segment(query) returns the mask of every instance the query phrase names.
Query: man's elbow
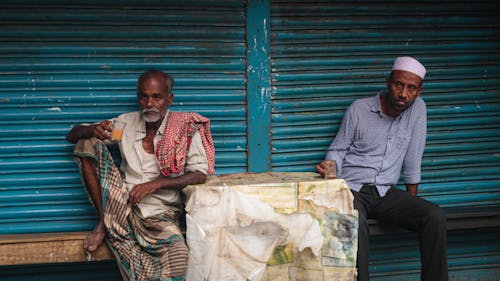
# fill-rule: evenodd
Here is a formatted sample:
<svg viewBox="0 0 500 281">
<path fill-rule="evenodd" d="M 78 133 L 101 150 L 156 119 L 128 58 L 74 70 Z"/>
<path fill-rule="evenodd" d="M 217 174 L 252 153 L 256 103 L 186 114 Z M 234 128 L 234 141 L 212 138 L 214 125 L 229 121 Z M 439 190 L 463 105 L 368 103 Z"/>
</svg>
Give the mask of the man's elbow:
<svg viewBox="0 0 500 281">
<path fill-rule="evenodd" d="M 68 141 L 70 143 L 75 144 L 77 141 L 77 139 L 72 136 L 71 133 L 68 133 L 67 137 L 66 135 L 66 141 Z"/>
<path fill-rule="evenodd" d="M 86 138 L 90 138 L 94 135 L 93 132 L 95 131 L 96 125 L 89 125 L 91 126 L 83 125 L 77 125 L 71 129 L 68 133 L 66 137 L 66 140 L 71 143 L 75 144 L 81 139 Z"/>
<path fill-rule="evenodd" d="M 73 144 L 78 143 L 76 142 L 80 139 L 78 138 L 79 132 L 79 126 L 75 126 L 70 130 L 66 136 L 66 141 Z"/>
</svg>

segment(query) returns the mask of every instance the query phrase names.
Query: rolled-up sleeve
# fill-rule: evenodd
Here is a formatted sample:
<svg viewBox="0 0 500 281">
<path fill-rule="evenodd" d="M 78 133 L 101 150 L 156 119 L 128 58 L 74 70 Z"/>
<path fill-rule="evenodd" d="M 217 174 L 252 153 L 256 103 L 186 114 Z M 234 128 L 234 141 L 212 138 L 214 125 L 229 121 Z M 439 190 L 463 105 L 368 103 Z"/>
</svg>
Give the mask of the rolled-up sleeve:
<svg viewBox="0 0 500 281">
<path fill-rule="evenodd" d="M 186 157 L 187 157 L 186 161 L 185 172 L 192 172 L 196 171 L 204 174 L 208 174 L 208 162 L 205 150 L 202 141 L 201 137 L 198 131 L 192 137 L 190 146 Z"/>
<path fill-rule="evenodd" d="M 354 104 L 349 106 L 345 113 L 343 118 L 338 132 L 335 138 L 332 142 L 329 147 L 326 155 L 324 160 L 333 160 L 336 162 L 337 170 L 337 176 L 341 175 L 342 171 L 342 166 L 345 156 L 348 151 L 351 144 L 353 140 L 355 132 L 355 118 L 354 120 L 355 112 L 355 108 Z"/>
<path fill-rule="evenodd" d="M 421 180 L 421 170 L 422 158 L 424 151 L 426 141 L 427 127 L 427 119 L 426 106 L 424 102 L 421 102 L 418 107 L 416 111 L 417 116 L 420 116 L 416 120 L 415 125 L 412 131 L 408 149 L 405 156 L 403 164 L 403 174 L 404 180 L 406 184 L 418 184 Z"/>
</svg>

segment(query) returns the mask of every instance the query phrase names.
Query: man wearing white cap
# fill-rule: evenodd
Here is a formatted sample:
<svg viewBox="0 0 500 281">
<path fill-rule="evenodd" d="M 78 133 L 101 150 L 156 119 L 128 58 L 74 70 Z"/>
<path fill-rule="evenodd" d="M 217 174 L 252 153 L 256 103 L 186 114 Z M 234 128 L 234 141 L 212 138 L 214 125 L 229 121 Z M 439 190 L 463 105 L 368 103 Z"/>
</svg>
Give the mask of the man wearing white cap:
<svg viewBox="0 0 500 281">
<path fill-rule="evenodd" d="M 398 57 L 394 62 L 390 76 L 386 80 L 387 90 L 379 92 L 376 96 L 355 101 L 346 111 L 337 135 L 329 147 L 324 161 L 317 165 L 317 169 L 320 174 L 331 177 L 335 175 L 325 175 L 331 168 L 336 166 L 336 176 L 345 179 L 354 196 L 354 205 L 359 214 L 358 253 L 357 259 L 358 273 L 358 281 L 369 280 L 368 263 L 369 245 L 368 218 L 373 218 L 383 222 L 400 226 L 418 233 L 422 266 L 421 281 L 435 281 L 448 280 L 446 241 L 446 221 L 444 212 L 440 207 L 417 196 L 417 188 L 421 178 L 421 163 L 425 145 L 427 116 L 425 102 L 419 97 L 423 88 L 422 83 L 426 73 L 425 67 L 412 57 Z M 406 192 L 395 188 L 399 180 L 402 171 L 406 187 Z"/>
</svg>

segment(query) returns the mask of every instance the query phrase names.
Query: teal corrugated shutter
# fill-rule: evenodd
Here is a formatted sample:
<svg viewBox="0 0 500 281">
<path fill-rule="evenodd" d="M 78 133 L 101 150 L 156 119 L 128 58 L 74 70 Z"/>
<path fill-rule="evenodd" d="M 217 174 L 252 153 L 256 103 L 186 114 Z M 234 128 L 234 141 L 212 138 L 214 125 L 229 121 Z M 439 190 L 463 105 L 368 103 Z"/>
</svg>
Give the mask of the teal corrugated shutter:
<svg viewBox="0 0 500 281">
<path fill-rule="evenodd" d="M 272 12 L 272 116 L 273 169 L 281 171 L 298 171 L 311 170 L 324 156 L 326 150 L 337 130 L 346 107 L 355 99 L 373 95 L 385 86 L 385 81 L 395 56 L 410 54 L 421 60 L 428 69 L 422 96 L 428 107 L 428 136 L 423 166 L 422 195 L 446 207 L 470 205 L 488 205 L 500 199 L 500 129 L 500 42 L 500 32 L 492 6 L 481 2 L 443 5 L 431 2 L 405 4 L 404 2 L 351 4 L 347 3 L 328 2 L 312 5 L 307 2 L 273 1 Z"/>
<path fill-rule="evenodd" d="M 326 150 L 337 130 L 346 107 L 355 99 L 373 95 L 385 86 L 385 81 L 395 57 L 401 55 L 411 55 L 422 61 L 428 68 L 423 95 L 428 107 L 428 137 L 423 163 L 423 177 L 419 195 L 444 207 L 454 208 L 467 206 L 497 208 L 500 197 L 500 32 L 497 7 L 489 1 L 462 2 L 450 1 L 369 1 L 365 2 L 339 1 L 271 1 L 272 97 L 272 169 L 276 171 L 313 171 L 316 164 L 323 159 Z M 419 272 L 418 257 L 406 262 L 400 259 L 403 249 L 397 249 L 396 238 L 375 248 L 372 272 L 385 276 L 379 280 L 388 280 L 391 271 Z M 450 254 L 450 264 L 457 269 L 483 253 L 479 249 L 466 258 L 459 257 L 456 252 Z M 394 252 L 393 256 L 384 255 L 391 246 Z"/>
<path fill-rule="evenodd" d="M 91 228 L 95 221 L 95 214 L 82 188 L 76 166 L 70 158 L 72 146 L 64 140 L 66 134 L 75 123 L 98 121 L 113 117 L 123 112 L 136 110 L 135 83 L 140 73 L 149 68 L 159 68 L 172 75 L 176 82 L 174 87 L 175 101 L 172 110 L 195 111 L 210 118 L 216 150 L 216 169 L 218 173 L 246 172 L 246 14 L 244 1 L 71 1 L 2 1 L 0 6 L 0 141 L 0 233 L 15 233 L 82 230 Z"/>
</svg>

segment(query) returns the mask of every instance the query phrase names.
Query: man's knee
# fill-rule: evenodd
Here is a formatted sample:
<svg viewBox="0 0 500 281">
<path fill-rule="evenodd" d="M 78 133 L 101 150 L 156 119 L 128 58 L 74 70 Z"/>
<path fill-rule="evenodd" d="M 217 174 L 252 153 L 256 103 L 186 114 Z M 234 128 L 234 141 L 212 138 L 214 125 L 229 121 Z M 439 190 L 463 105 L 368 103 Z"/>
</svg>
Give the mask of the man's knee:
<svg viewBox="0 0 500 281">
<path fill-rule="evenodd" d="M 431 204 L 427 211 L 426 216 L 426 220 L 429 225 L 433 225 L 436 227 L 442 227 L 446 230 L 446 215 L 443 209 L 437 205 Z"/>
<path fill-rule="evenodd" d="M 79 156 L 79 158 L 83 165 L 90 165 L 94 166 L 96 164 L 96 160 L 93 158 L 89 156 Z"/>
<path fill-rule="evenodd" d="M 185 242 L 186 241 L 178 241 L 173 243 L 168 247 L 167 254 L 169 257 L 169 267 L 171 276 L 179 276 L 184 275 L 187 269 L 188 263 L 188 252 L 189 250 Z"/>
</svg>

